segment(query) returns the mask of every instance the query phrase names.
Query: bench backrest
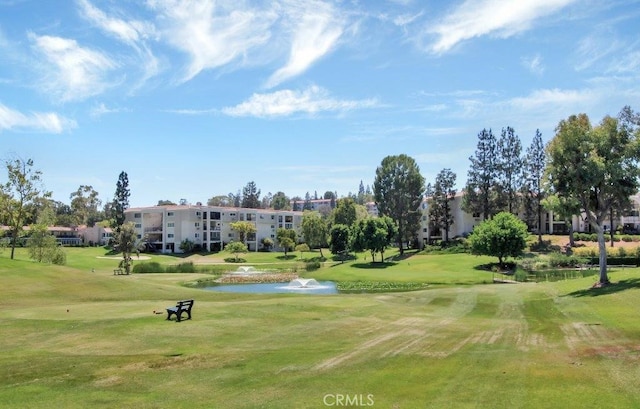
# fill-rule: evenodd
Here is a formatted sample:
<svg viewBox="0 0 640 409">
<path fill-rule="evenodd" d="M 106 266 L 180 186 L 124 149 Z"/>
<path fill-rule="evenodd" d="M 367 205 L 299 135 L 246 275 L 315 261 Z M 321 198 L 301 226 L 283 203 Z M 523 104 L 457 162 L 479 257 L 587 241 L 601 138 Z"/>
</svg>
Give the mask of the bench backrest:
<svg viewBox="0 0 640 409">
<path fill-rule="evenodd" d="M 183 300 L 177 302 L 176 307 L 180 309 L 191 309 L 192 305 L 193 307 L 194 300 Z"/>
</svg>

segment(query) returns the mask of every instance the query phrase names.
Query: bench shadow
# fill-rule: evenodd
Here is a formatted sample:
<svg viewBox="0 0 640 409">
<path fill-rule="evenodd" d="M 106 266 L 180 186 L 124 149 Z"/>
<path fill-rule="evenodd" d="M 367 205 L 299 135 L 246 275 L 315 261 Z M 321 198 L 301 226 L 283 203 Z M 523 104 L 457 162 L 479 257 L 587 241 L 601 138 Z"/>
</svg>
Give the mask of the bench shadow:
<svg viewBox="0 0 640 409">
<path fill-rule="evenodd" d="M 597 288 L 591 288 L 580 290 L 575 291 L 567 294 L 564 296 L 581 297 L 586 297 L 584 296 L 594 297 L 603 295 L 612 294 L 624 291 L 631 289 L 640 289 L 640 278 L 635 278 L 631 279 L 627 279 L 612 283 L 603 287 Z"/>
</svg>

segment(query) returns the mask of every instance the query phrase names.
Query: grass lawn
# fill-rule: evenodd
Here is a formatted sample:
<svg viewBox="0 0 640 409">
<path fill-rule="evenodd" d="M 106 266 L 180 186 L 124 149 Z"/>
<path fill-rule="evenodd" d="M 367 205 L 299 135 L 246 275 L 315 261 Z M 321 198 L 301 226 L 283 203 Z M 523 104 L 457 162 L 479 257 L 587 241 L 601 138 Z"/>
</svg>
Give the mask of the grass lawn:
<svg viewBox="0 0 640 409">
<path fill-rule="evenodd" d="M 535 284 L 489 284 L 492 275 L 477 267 L 492 260 L 468 255 L 412 255 L 373 267 L 361 259 L 343 264 L 329 262 L 310 275 L 318 279 L 424 281 L 435 284 L 427 290 L 401 293 L 321 295 L 219 293 L 183 287 L 180 283 L 201 278 L 204 274 L 149 274 L 113 276 L 118 260 L 104 259 L 104 249 L 68 249 L 68 266 L 48 266 L 29 262 L 20 251 L 17 260 L 9 260 L 7 249 L 0 253 L 0 276 L 2 283 L 0 334 L 0 408 L 318 408 L 339 406 L 386 408 L 640 408 L 640 269 L 627 269 L 610 274 L 615 285 L 599 290 L 588 290 L 594 278 Z M 179 323 L 165 321 L 164 308 L 183 298 L 194 298 L 193 320 Z M 168 256 L 152 256 L 154 261 L 169 264 L 186 260 Z M 259 254 L 263 263 L 282 263 Z"/>
</svg>

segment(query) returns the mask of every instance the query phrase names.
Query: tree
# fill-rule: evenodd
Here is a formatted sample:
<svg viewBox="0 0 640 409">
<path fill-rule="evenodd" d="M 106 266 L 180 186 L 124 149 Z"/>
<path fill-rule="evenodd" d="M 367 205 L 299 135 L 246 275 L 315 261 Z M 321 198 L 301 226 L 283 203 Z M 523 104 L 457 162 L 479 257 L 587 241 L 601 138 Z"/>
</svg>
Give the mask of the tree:
<svg viewBox="0 0 640 409">
<path fill-rule="evenodd" d="M 312 200 L 310 195 L 309 192 L 306 192 L 302 210 L 305 211 L 309 210 L 313 210 L 313 207 L 311 201 Z"/>
<path fill-rule="evenodd" d="M 125 211 L 129 206 L 129 200 L 130 194 L 128 176 L 126 172 L 122 171 L 119 176 L 116 186 L 116 190 L 114 196 L 111 206 L 111 216 L 113 220 L 113 227 L 117 229 L 125 223 Z"/>
<path fill-rule="evenodd" d="M 291 209 L 290 200 L 285 194 L 284 192 L 279 191 L 273 196 L 272 201 L 272 206 L 274 210 L 289 210 Z"/>
<path fill-rule="evenodd" d="M 234 254 L 235 258 L 235 262 L 239 262 L 239 254 L 242 254 L 247 253 L 248 250 L 246 244 L 239 242 L 233 241 L 231 242 L 225 246 L 225 251 L 230 252 L 228 253 Z"/>
<path fill-rule="evenodd" d="M 526 224 L 513 214 L 508 212 L 500 212 L 491 219 L 484 221 L 475 227 L 468 239 L 473 254 L 480 255 L 485 255 L 498 257 L 500 266 L 503 266 L 505 258 L 510 257 L 521 257 L 527 244 L 528 233 Z"/>
<path fill-rule="evenodd" d="M 219 196 L 214 196 L 209 199 L 208 198 L 207 205 L 210 206 L 231 207 L 233 206 L 233 199 L 228 195 L 217 195 Z"/>
<path fill-rule="evenodd" d="M 305 243 L 300 243 L 302 244 L 298 244 L 295 248 L 296 251 L 300 252 L 300 256 L 302 260 L 303 258 L 303 254 L 304 252 L 308 252 L 310 251 L 310 247 Z"/>
<path fill-rule="evenodd" d="M 327 223 L 323 219 L 318 212 L 312 211 L 304 211 L 301 224 L 302 234 L 306 242 L 311 249 L 319 248 L 321 258 L 324 258 L 321 247 L 326 246 L 328 230 Z"/>
<path fill-rule="evenodd" d="M 435 225 L 444 230 L 445 238 L 445 242 L 449 242 L 449 233 L 450 227 L 454 222 L 452 211 L 451 204 L 455 197 L 456 191 L 455 187 L 456 179 L 456 174 L 449 169 L 445 168 L 439 172 L 434 183 L 433 192 L 429 201 L 429 213 L 430 219 Z"/>
<path fill-rule="evenodd" d="M 97 220 L 98 208 L 102 205 L 102 201 L 98 197 L 98 193 L 91 185 L 81 185 L 76 191 L 70 194 L 71 204 L 71 208 L 75 217 L 74 217 L 77 225 L 93 225 Z"/>
<path fill-rule="evenodd" d="M 122 223 L 115 233 L 114 239 L 116 252 L 117 251 L 122 253 L 122 259 L 119 264 L 119 268 L 123 268 L 126 274 L 130 274 L 133 261 L 132 257 L 133 253 L 139 256 L 139 252 L 144 249 L 146 244 L 144 238 L 139 238 L 136 233 L 135 224 L 132 222 Z"/>
<path fill-rule="evenodd" d="M 259 209 L 261 204 L 260 199 L 260 195 L 261 191 L 257 187 L 254 181 L 246 183 L 248 184 L 243 188 L 242 195 L 241 208 L 252 208 Z"/>
<path fill-rule="evenodd" d="M 337 204 L 332 214 L 332 224 L 342 224 L 348 226 L 352 226 L 356 222 L 357 218 L 356 203 L 350 198 L 342 198 L 337 201 Z"/>
<path fill-rule="evenodd" d="M 268 237 L 265 237 L 261 239 L 261 243 L 263 248 L 265 251 L 269 251 L 273 248 L 274 244 L 273 240 L 272 239 Z"/>
<path fill-rule="evenodd" d="M 273 193 L 269 192 L 262 198 L 260 208 L 267 209 L 272 208 Z"/>
<path fill-rule="evenodd" d="M 329 248 L 332 254 L 344 256 L 349 251 L 351 247 L 351 231 L 350 227 L 344 224 L 335 224 L 330 228 L 330 233 Z M 340 258 L 344 261 L 344 257 Z"/>
<path fill-rule="evenodd" d="M 229 226 L 233 230 L 238 232 L 239 236 L 240 242 L 245 243 L 248 236 L 256 233 L 257 229 L 254 223 L 247 221 L 238 221 L 236 222 L 231 222 Z"/>
<path fill-rule="evenodd" d="M 5 162 L 8 175 L 8 179 L 6 183 L 0 186 L 0 217 L 9 228 L 10 236 L 11 254 L 10 258 L 14 259 L 15 248 L 23 230 L 23 225 L 28 215 L 27 208 L 35 203 L 41 198 L 48 198 L 52 193 L 46 192 L 42 186 L 41 171 L 33 169 L 33 161 L 29 159 L 25 161 L 21 159 L 12 159 Z"/>
<path fill-rule="evenodd" d="M 535 224 L 538 235 L 538 244 L 542 243 L 542 213 L 543 208 L 542 203 L 545 197 L 545 191 L 543 183 L 544 174 L 546 163 L 546 155 L 541 133 L 536 129 L 536 133 L 529 148 L 527 149 L 524 161 L 524 184 L 523 189 L 525 194 L 526 208 L 532 210 L 537 215 Z"/>
<path fill-rule="evenodd" d="M 170 200 L 158 200 L 157 205 L 158 206 L 163 206 L 176 205 L 176 203 Z"/>
<path fill-rule="evenodd" d="M 495 137 L 490 130 L 483 129 L 478 135 L 478 142 L 475 156 L 469 157 L 470 163 L 467 182 L 464 191 L 462 209 L 468 213 L 477 214 L 482 214 L 484 220 L 489 219 L 497 209 L 497 193 L 495 189 L 497 185 L 497 143 Z"/>
<path fill-rule="evenodd" d="M 276 238 L 280 247 L 283 248 L 286 258 L 288 251 L 292 250 L 296 244 L 296 238 L 297 234 L 295 230 L 291 229 L 279 228 L 276 232 Z"/>
<path fill-rule="evenodd" d="M 384 262 L 384 254 L 385 250 L 392 242 L 397 233 L 396 223 L 388 216 L 381 217 L 372 217 L 359 220 L 357 224 L 354 228 L 354 235 L 353 240 L 355 251 L 369 250 L 372 257 L 372 262 L 375 262 L 375 253 L 381 253 L 381 262 Z"/>
<path fill-rule="evenodd" d="M 29 238 L 27 244 L 28 251 L 30 258 L 37 262 L 44 263 L 50 263 L 60 265 L 64 265 L 66 262 L 66 254 L 55 237 L 48 231 L 48 227 L 46 223 L 32 224 L 29 233 Z"/>
<path fill-rule="evenodd" d="M 560 195 L 577 199 L 587 221 L 597 234 L 599 251 L 599 280 L 597 285 L 608 285 L 606 244 L 604 234 L 604 224 L 612 206 L 623 208 L 628 204 L 630 195 L 636 193 L 639 187 L 638 180 L 640 173 L 638 162 L 640 158 L 640 121 L 636 120 L 634 115 L 628 116 L 630 109 L 625 108 L 618 119 L 607 116 L 593 129 L 586 114 L 572 115 L 558 124 L 556 134 L 547 147 L 549 158 L 547 170 L 554 192 Z"/>
<path fill-rule="evenodd" d="M 580 214 L 580 204 L 576 198 L 561 196 L 557 194 L 549 194 L 543 199 L 541 203 L 544 208 L 552 212 L 564 221 L 569 234 L 569 247 L 575 247 L 574 238 L 574 233 L 572 221 L 572 216 Z"/>
<path fill-rule="evenodd" d="M 522 149 L 520 140 L 513 128 L 509 127 L 502 130 L 501 136 L 497 143 L 497 162 L 498 180 L 501 191 L 502 198 L 501 202 L 506 203 L 506 208 L 510 213 L 514 213 L 514 210 L 518 209 L 518 195 L 521 190 L 522 182 L 523 160 L 521 156 Z"/>
<path fill-rule="evenodd" d="M 400 254 L 404 254 L 403 242 L 412 240 L 419 228 L 420 214 L 419 209 L 424 189 L 425 181 L 414 159 L 404 154 L 394 156 L 388 156 L 383 159 L 381 164 L 376 170 L 376 175 L 374 183 L 374 194 L 380 214 L 388 216 L 398 225 L 397 242 Z"/>
</svg>

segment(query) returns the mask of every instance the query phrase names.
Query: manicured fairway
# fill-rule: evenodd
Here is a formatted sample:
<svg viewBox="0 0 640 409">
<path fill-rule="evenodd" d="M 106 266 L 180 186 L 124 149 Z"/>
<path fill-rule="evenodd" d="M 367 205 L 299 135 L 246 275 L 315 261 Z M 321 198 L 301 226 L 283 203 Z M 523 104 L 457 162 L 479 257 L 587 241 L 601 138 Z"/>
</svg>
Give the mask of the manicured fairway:
<svg viewBox="0 0 640 409">
<path fill-rule="evenodd" d="M 2 285 L 0 333 L 0 408 L 317 408 L 341 406 L 391 408 L 640 408 L 640 272 L 635 268 L 611 274 L 618 284 L 601 292 L 586 291 L 593 279 L 584 279 L 552 283 L 503 285 L 487 284 L 440 286 L 418 292 L 321 296 L 238 294 L 217 293 L 183 287 L 178 284 L 202 276 L 197 274 L 149 274 L 113 277 L 106 263 L 92 273 L 83 262 L 82 268 L 47 266 L 25 261 L 9 261 L 6 253 L 0 256 Z M 179 323 L 165 321 L 164 308 L 183 298 L 195 298 L 193 320 Z M 429 271 L 411 270 L 412 265 L 431 262 L 414 258 L 404 270 L 401 262 L 377 273 L 387 278 L 418 279 Z M 460 255 L 461 263 L 479 263 L 475 257 Z M 464 278 L 480 272 L 459 271 Z M 334 274 L 321 269 L 318 276 Z"/>
</svg>

